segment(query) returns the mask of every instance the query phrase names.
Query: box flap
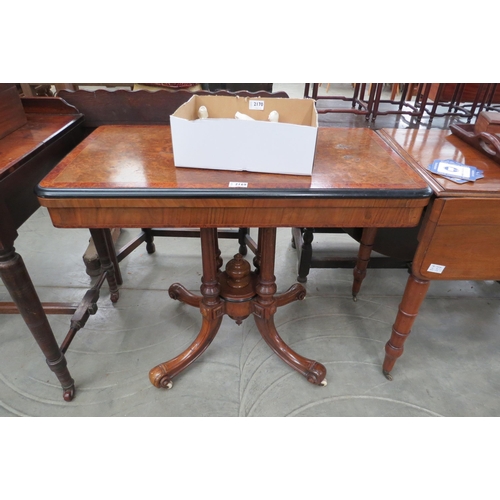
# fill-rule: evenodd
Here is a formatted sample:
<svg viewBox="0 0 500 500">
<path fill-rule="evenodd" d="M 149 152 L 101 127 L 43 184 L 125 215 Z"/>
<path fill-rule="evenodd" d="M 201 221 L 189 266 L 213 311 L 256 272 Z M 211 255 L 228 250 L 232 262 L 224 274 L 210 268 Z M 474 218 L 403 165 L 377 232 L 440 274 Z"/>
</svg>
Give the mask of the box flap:
<svg viewBox="0 0 500 500">
<path fill-rule="evenodd" d="M 314 101 L 309 99 L 267 98 L 232 96 L 212 96 L 194 95 L 191 99 L 178 108 L 172 116 L 189 120 L 194 120 L 198 119 L 198 110 L 200 106 L 205 106 L 208 111 L 209 118 L 234 118 L 236 111 L 245 114 L 256 120 L 263 121 L 268 121 L 269 113 L 274 110 L 279 113 L 279 122 L 300 125 L 318 127 L 318 119 Z M 257 101 L 263 105 L 257 109 L 252 109 L 251 103 Z"/>
</svg>

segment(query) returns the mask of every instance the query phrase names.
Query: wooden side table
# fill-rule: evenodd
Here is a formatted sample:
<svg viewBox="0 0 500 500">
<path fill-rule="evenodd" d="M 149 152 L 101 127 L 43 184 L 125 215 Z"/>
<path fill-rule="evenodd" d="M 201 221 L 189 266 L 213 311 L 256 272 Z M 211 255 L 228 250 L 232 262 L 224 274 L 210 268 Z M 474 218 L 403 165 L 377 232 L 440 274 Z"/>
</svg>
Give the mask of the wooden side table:
<svg viewBox="0 0 500 500">
<path fill-rule="evenodd" d="M 500 280 L 500 260 L 496 258 L 495 250 L 500 244 L 500 165 L 489 158 L 448 131 L 433 129 L 421 130 L 384 129 L 379 133 L 432 187 L 434 194 L 432 201 L 426 211 L 418 238 L 419 242 L 412 264 L 412 268 L 392 331 L 391 337 L 386 346 L 386 354 L 382 371 L 389 378 L 396 361 L 403 353 L 404 345 L 432 280 Z M 474 166 L 484 171 L 484 178 L 476 181 L 459 184 L 431 174 L 426 168 L 434 159 L 450 159 Z"/>
<path fill-rule="evenodd" d="M 72 314 L 76 312 L 77 305 L 65 303 L 41 303 L 22 258 L 15 250 L 14 245 L 18 235 L 17 230 L 40 206 L 34 192 L 35 185 L 82 139 L 81 126 L 84 118 L 77 110 L 60 99 L 47 97 L 19 99 L 16 115 L 18 120 L 12 118 L 13 107 L 7 105 L 7 93 L 11 93 L 12 87 L 3 91 L 0 84 L 0 128 L 3 132 L 0 139 L 0 277 L 14 302 L 0 302 L 0 314 L 21 314 L 26 324 L 45 356 L 48 366 L 56 375 L 64 391 L 65 397 L 69 399 L 74 382 L 66 366 L 66 360 L 55 339 L 46 314 Z"/>
</svg>

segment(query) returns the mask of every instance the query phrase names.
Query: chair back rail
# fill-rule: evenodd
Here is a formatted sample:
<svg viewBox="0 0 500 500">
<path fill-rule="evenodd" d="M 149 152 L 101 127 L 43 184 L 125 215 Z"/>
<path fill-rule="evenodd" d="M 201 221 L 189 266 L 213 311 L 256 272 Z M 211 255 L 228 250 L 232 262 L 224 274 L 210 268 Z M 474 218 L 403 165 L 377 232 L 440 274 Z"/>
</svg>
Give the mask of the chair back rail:
<svg viewBox="0 0 500 500">
<path fill-rule="evenodd" d="M 251 97 L 265 97 L 288 98 L 287 93 L 282 91 L 274 93 L 265 91 L 251 92 L 245 91 L 231 92 L 223 90 L 215 92 L 204 91 L 190 92 L 182 90 L 172 92 L 164 90 L 152 92 L 144 90 L 135 91 L 123 90 L 112 91 L 101 89 L 93 91 L 81 90 L 73 91 L 64 89 L 58 92 L 57 96 L 76 108 L 85 116 L 84 126 L 94 128 L 102 125 L 125 124 L 170 124 L 170 115 L 194 95 L 217 95 Z"/>
</svg>

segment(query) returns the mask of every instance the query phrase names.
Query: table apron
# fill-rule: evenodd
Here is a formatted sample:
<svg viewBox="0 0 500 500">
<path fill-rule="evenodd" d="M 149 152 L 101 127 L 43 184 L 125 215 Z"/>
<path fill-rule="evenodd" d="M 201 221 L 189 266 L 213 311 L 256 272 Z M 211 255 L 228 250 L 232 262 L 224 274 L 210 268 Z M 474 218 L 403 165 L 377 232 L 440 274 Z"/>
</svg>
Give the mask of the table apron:
<svg viewBox="0 0 500 500">
<path fill-rule="evenodd" d="M 452 198 L 439 198 L 434 200 L 428 212 L 428 217 L 423 223 L 418 246 L 413 262 L 413 272 L 417 278 L 435 280 L 500 280 L 500 260 L 496 256 L 496 251 L 500 246 L 500 199 Z"/>
<path fill-rule="evenodd" d="M 117 208 L 99 207 L 65 208 L 48 208 L 54 226 L 60 228 L 111 228 L 170 227 L 174 228 L 185 227 L 197 228 L 202 227 L 413 227 L 419 223 L 424 206 L 341 206 L 308 208 L 297 206 L 295 207 L 265 207 L 259 208 L 239 207 L 163 207 L 123 207 Z"/>
</svg>

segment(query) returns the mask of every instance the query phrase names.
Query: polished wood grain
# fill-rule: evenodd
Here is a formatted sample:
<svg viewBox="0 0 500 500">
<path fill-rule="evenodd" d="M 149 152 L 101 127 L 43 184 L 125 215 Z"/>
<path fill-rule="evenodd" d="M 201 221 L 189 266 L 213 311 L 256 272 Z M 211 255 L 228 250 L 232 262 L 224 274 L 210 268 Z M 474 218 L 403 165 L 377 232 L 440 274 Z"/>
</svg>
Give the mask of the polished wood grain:
<svg viewBox="0 0 500 500">
<path fill-rule="evenodd" d="M 430 129 L 383 129 L 380 133 L 382 137 L 398 151 L 428 183 L 432 188 L 436 196 L 457 197 L 500 197 L 500 167 L 481 152 L 466 144 L 448 130 Z M 484 171 L 485 178 L 472 183 L 459 184 L 431 173 L 425 168 L 436 159 L 449 159 L 474 166 Z"/>
<path fill-rule="evenodd" d="M 471 124 L 450 124 L 450 130 L 462 140 L 480 151 L 484 154 L 498 163 L 500 163 L 500 138 L 494 133 L 487 131 L 481 131 Z"/>
<path fill-rule="evenodd" d="M 62 161 L 40 185 L 44 188 L 105 189 L 158 189 L 227 189 L 228 177 L 239 181 L 249 182 L 248 190 L 257 189 L 358 189 L 369 190 L 424 189 L 425 185 L 417 174 L 370 129 L 343 129 L 319 128 L 313 176 L 300 176 L 197 169 L 174 168 L 170 127 L 159 126 L 104 126 L 99 128 Z M 93 175 L 87 175 L 90 168 Z"/>
<path fill-rule="evenodd" d="M 460 93 L 460 99 L 457 103 L 472 103 L 480 91 L 484 92 L 486 85 L 499 85 L 497 84 L 490 84 L 468 83 L 463 84 L 451 83 L 439 84 L 435 83 L 431 85 L 431 89 L 429 95 L 429 99 L 433 101 L 438 99 L 442 102 L 446 103 L 451 101 L 456 102 L 457 100 L 456 96 L 457 86 L 461 86 Z M 495 88 L 492 98 L 490 102 L 495 103 L 500 103 L 500 88 Z M 439 87 L 441 87 L 441 91 L 438 93 Z"/>
<path fill-rule="evenodd" d="M 2 146 L 0 149 L 0 179 L 4 178 L 12 173 L 33 157 L 51 144 L 59 140 L 65 131 L 71 130 L 74 126 L 76 121 L 82 122 L 82 116 L 79 114 L 68 115 L 33 113 L 26 113 L 28 120 L 24 126 L 17 129 L 2 139 Z"/>
<path fill-rule="evenodd" d="M 494 251 L 500 244 L 500 165 L 450 132 L 445 130 L 430 129 L 426 130 L 385 130 L 380 133 L 433 186 L 434 195 L 422 222 L 418 237 L 418 245 L 413 259 L 411 272 L 393 329 L 391 337 L 386 346 L 386 355 L 383 370 L 388 378 L 397 358 L 403 353 L 403 345 L 410 332 L 431 281 L 436 280 L 500 280 L 500 263 Z M 426 168 L 434 159 L 453 159 L 483 170 L 485 177 L 474 182 L 468 182 L 460 185 L 429 172 Z M 432 265 L 443 266 L 440 273 L 433 271 Z"/>
<path fill-rule="evenodd" d="M 182 168 L 174 168 L 169 126 L 111 126 L 99 128 L 84 141 L 41 182 L 38 191 L 41 203 L 49 208 L 53 223 L 58 227 L 244 227 L 291 227 L 295 225 L 326 226 L 413 226 L 417 224 L 430 192 L 421 177 L 370 129 L 319 129 L 317 151 L 312 176 L 299 176 Z M 230 181 L 248 182 L 248 189 L 236 189 L 227 187 Z"/>
<path fill-rule="evenodd" d="M 0 140 L 4 137 L 26 124 L 27 120 L 22 104 L 15 85 L 11 84 L 4 84 L 0 83 Z"/>
<path fill-rule="evenodd" d="M 474 129 L 476 133 L 484 132 L 488 132 L 494 134 L 500 134 L 500 113 L 497 111 L 482 111 L 479 115 L 474 125 Z"/>
<path fill-rule="evenodd" d="M 500 224 L 500 166 L 471 146 L 465 143 L 448 131 L 432 129 L 430 130 L 394 131 L 389 131 L 390 137 L 398 142 L 412 158 L 412 164 L 429 182 L 433 186 L 435 199 L 428 210 L 419 235 L 419 243 L 413 261 L 412 272 L 421 279 L 443 280 L 454 279 L 500 279 L 500 267 L 490 251 L 498 244 Z M 431 173 L 425 168 L 435 159 L 448 159 L 449 157 L 484 170 L 485 177 L 472 183 L 458 184 Z M 446 266 L 441 274 L 434 273 L 427 271 L 431 263 Z"/>
<path fill-rule="evenodd" d="M 172 379 L 194 362 L 207 348 L 217 334 L 223 315 L 227 315 L 239 323 L 252 314 L 263 338 L 276 355 L 313 384 L 326 385 L 326 369 L 322 364 L 299 355 L 281 339 L 274 324 L 274 314 L 278 308 L 305 297 L 305 288 L 297 283 L 282 294 L 278 294 L 274 269 L 276 228 L 308 225 L 315 226 L 401 227 L 416 226 L 432 192 L 419 175 L 376 133 L 368 129 L 319 129 L 313 176 L 296 176 L 174 167 L 170 131 L 167 125 L 131 126 L 112 125 L 99 127 L 69 154 L 37 187 L 40 203 L 48 208 L 54 224 L 58 227 L 84 227 L 96 230 L 113 227 L 201 227 L 202 271 L 201 295 L 195 294 L 176 283 L 169 288 L 170 297 L 200 309 L 202 325 L 197 337 L 187 349 L 169 361 L 159 364 L 150 371 L 150 382 L 157 387 L 172 388 Z M 217 241 L 217 227 L 259 227 L 259 234 L 253 272 L 238 253 L 223 269 Z M 231 181 L 248 182 L 248 189 L 228 188 Z"/>
<path fill-rule="evenodd" d="M 55 374 L 63 389 L 63 397 L 67 400 L 71 400 L 74 393 L 74 382 L 68 370 L 65 357 L 58 345 L 46 316 L 47 313 L 74 314 L 79 308 L 69 303 L 47 304 L 41 303 L 22 258 L 15 250 L 14 245 L 18 235 L 17 230 L 39 207 L 38 200 L 34 193 L 34 188 L 38 183 L 82 138 L 81 133 L 82 115 L 59 99 L 45 98 L 44 106 L 38 106 L 32 101 L 36 98 L 28 98 L 20 102 L 25 118 L 25 123 L 17 127 L 0 140 L 0 277 L 14 302 L 0 302 L 0 314 L 20 313 L 45 357 L 48 365 Z M 0 95 L 0 100 L 6 96 Z"/>
<path fill-rule="evenodd" d="M 80 90 L 73 91 L 63 90 L 59 91 L 58 95 L 85 115 L 84 129 L 87 135 L 95 128 L 106 125 L 170 124 L 170 116 L 183 104 L 193 97 L 193 94 L 201 95 L 235 96 L 243 99 L 260 97 L 285 99 L 289 96 L 284 92 L 270 92 L 259 90 L 255 92 L 244 91 L 232 92 L 221 90 L 210 92 L 200 90 L 194 92 L 183 90 L 172 92 L 163 89 L 153 92 L 146 90 L 134 91 L 122 90 L 112 91 L 99 89 L 94 91 Z M 199 237 L 199 229 L 186 230 L 182 228 L 142 228 L 139 234 L 116 252 L 112 249 L 112 259 L 117 270 L 119 270 L 118 262 L 140 245 L 145 241 L 148 253 L 155 253 L 154 237 Z M 254 243 L 246 228 L 220 230 L 217 236 L 239 240 L 239 252 L 246 254 L 247 248 L 252 248 Z M 88 261 L 84 258 L 88 274 L 97 261 Z"/>
</svg>

